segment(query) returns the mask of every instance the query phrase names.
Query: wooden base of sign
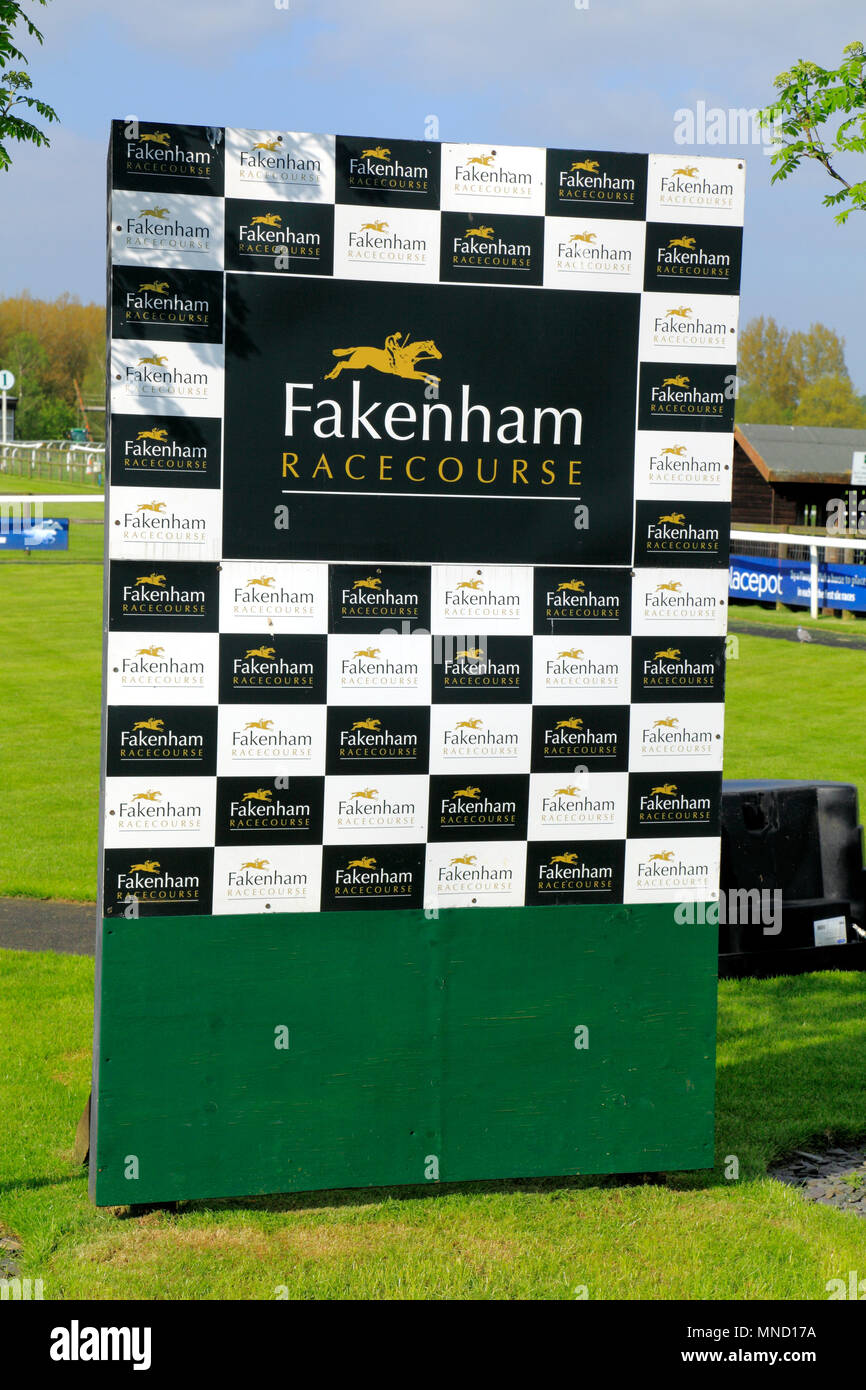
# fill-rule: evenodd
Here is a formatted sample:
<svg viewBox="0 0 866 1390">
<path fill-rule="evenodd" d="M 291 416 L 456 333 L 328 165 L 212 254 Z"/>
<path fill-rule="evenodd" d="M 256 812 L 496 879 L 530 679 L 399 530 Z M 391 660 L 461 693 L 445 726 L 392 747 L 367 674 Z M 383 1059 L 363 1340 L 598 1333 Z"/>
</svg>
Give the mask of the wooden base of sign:
<svg viewBox="0 0 866 1390">
<path fill-rule="evenodd" d="M 89 1095 L 77 1125 L 73 1153 L 74 1161 L 82 1166 L 88 1163 L 90 1146 L 91 1112 L 91 1095 Z"/>
<path fill-rule="evenodd" d="M 445 910 L 433 918 L 420 911 L 369 911 L 105 920 L 103 926 L 90 1173 L 90 1195 L 99 1206 L 428 1182 L 705 1168 L 713 1164 L 717 927 L 675 923 L 673 904 Z"/>
</svg>

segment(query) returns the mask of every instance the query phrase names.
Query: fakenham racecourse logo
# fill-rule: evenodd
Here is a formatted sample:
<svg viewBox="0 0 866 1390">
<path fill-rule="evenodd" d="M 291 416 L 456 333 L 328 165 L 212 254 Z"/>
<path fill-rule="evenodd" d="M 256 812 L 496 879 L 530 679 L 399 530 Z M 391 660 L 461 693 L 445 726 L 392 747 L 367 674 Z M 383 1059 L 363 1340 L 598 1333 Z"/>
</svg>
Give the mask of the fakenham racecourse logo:
<svg viewBox="0 0 866 1390">
<path fill-rule="evenodd" d="M 332 353 L 335 357 L 347 359 L 339 362 L 330 372 L 325 374 L 325 380 L 335 379 L 346 369 L 359 371 L 369 367 L 384 374 L 389 374 L 412 380 L 423 380 L 429 385 L 437 385 L 441 378 L 417 369 L 418 360 L 441 360 L 442 355 L 432 340 L 411 342 L 409 334 L 393 333 L 386 338 L 384 348 L 370 347 L 356 347 L 333 349 Z"/>
</svg>

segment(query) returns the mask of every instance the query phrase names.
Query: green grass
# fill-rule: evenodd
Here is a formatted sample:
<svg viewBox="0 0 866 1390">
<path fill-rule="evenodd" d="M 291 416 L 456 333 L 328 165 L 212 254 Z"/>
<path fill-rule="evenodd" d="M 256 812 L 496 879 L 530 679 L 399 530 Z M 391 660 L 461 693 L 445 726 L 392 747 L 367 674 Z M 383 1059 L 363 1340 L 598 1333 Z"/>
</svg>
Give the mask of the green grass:
<svg viewBox="0 0 866 1390">
<path fill-rule="evenodd" d="M 0 952 L 0 1075 L 3 1079 L 3 1143 L 0 1147 L 0 1218 L 22 1243 L 21 1275 L 43 1280 L 45 1299 L 268 1299 L 282 1286 L 291 1298 L 572 1299 L 581 1284 L 593 1299 L 824 1299 L 826 1281 L 862 1268 L 866 1230 L 860 1218 L 805 1201 L 796 1191 L 766 1178 L 767 1163 L 796 1147 L 854 1139 L 866 1130 L 862 1077 L 866 1068 L 866 975 L 838 973 L 720 985 L 716 1169 L 706 1172 L 663 1175 L 624 1184 L 609 1178 L 482 1183 L 182 1204 L 177 1214 L 158 1212 L 133 1220 L 89 1205 L 83 1173 L 72 1161 L 73 1132 L 88 1092 L 92 961 L 46 953 Z M 732 1155 L 739 1161 L 739 1178 L 724 1176 Z"/>
<path fill-rule="evenodd" d="M 851 649 L 788 643 L 744 634 L 738 637 L 738 658 L 727 663 L 725 775 L 730 778 L 770 777 L 839 780 L 858 785 L 862 813 L 866 808 L 866 742 L 863 738 L 861 710 L 866 672 L 866 653 Z"/>
<path fill-rule="evenodd" d="M 67 479 L 59 480 L 35 478 L 0 471 L 0 495 L 7 495 L 15 493 L 64 495 L 74 493 L 91 494 L 103 494 L 104 487 L 93 482 L 86 483 Z"/>
<path fill-rule="evenodd" d="M 740 603 L 732 600 L 729 611 L 730 623 L 744 622 L 773 627 L 795 628 L 801 626 L 816 630 L 831 631 L 849 637 L 866 638 L 866 615 L 853 615 L 848 618 L 819 617 L 813 620 L 808 609 L 776 609 L 753 603 Z"/>
<path fill-rule="evenodd" d="M 0 951 L 0 1068 L 3 1141 L 0 1145 L 0 1218 L 22 1240 L 21 1274 L 44 1281 L 46 1298 L 271 1298 L 280 1285 L 300 1298 L 571 1298 L 581 1284 L 596 1298 L 824 1298 L 826 1281 L 862 1267 L 866 1229 L 856 1217 L 804 1202 L 796 1192 L 766 1179 L 767 1164 L 791 1149 L 866 1133 L 864 1097 L 866 976 L 831 974 L 765 981 L 726 982 L 720 987 L 717 1169 L 624 1185 L 606 1178 L 319 1194 L 241 1201 L 184 1204 L 175 1216 L 159 1212 L 131 1222 L 91 1207 L 71 1153 L 74 1129 L 88 1092 L 93 964 L 86 958 Z M 87 900 L 95 897 L 102 569 L 99 564 L 59 568 L 44 556 L 0 566 L 5 661 L 0 666 L 0 894 Z M 866 751 L 859 733 L 865 653 L 740 636 L 738 658 L 728 664 L 726 775 L 852 779 L 866 795 Z M 729 1154 L 739 1160 L 739 1181 L 723 1176 Z M 86 532 L 101 544 L 101 526 L 80 526 Z"/>
<path fill-rule="evenodd" d="M 0 567 L 0 610 L 2 614 L 4 659 L 0 665 L 0 810 L 0 895 L 93 900 L 97 871 L 98 771 L 100 714 L 102 565 L 52 566 L 35 563 Z"/>
</svg>

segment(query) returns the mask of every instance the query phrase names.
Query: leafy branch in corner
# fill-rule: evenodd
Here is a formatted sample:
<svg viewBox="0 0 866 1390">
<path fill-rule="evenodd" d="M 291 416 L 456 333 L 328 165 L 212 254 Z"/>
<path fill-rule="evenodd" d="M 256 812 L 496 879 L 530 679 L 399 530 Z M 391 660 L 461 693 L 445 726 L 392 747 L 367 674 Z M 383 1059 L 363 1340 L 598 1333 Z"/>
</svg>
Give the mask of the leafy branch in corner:
<svg viewBox="0 0 866 1390">
<path fill-rule="evenodd" d="M 0 0 L 0 172 L 9 169 L 12 161 L 6 140 L 32 143 L 37 147 L 50 145 L 50 141 L 45 132 L 24 116 L 20 111 L 34 111 L 49 124 L 59 119 L 54 109 L 47 103 L 31 95 L 32 81 L 28 73 L 22 69 L 8 68 L 11 61 L 26 65 L 28 60 L 13 38 L 13 30 L 20 21 L 26 29 L 27 35 L 42 44 L 44 36 L 15 0 Z M 49 0 L 37 0 L 44 6 Z"/>
<path fill-rule="evenodd" d="M 842 49 L 845 56 L 838 69 L 827 69 L 807 60 L 800 60 L 773 81 L 779 95 L 760 114 L 764 127 L 773 127 L 777 149 L 771 161 L 777 166 L 772 176 L 773 182 L 786 180 L 806 159 L 816 162 L 843 187 L 823 197 L 824 206 L 839 208 L 834 220 L 842 225 L 854 210 L 866 211 L 866 179 L 854 182 L 839 171 L 839 156 L 866 153 L 866 50 L 859 40 Z M 833 124 L 841 118 L 834 132 Z"/>
</svg>

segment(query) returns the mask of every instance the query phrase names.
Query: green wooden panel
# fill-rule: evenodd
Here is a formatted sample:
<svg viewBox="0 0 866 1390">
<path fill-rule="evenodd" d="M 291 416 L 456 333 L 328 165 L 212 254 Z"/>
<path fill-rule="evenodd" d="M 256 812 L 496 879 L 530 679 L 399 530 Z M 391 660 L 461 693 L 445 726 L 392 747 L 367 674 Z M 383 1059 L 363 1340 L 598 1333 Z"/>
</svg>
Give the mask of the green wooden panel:
<svg viewBox="0 0 866 1390">
<path fill-rule="evenodd" d="M 422 1182 L 435 1155 L 441 1180 L 694 1168 L 712 1165 L 717 932 L 712 926 L 677 925 L 671 904 L 637 906 L 442 910 L 436 920 L 413 911 L 127 919 L 104 921 L 91 1191 L 98 1205 Z M 275 1028 L 289 1027 L 290 1048 L 275 1049 Z M 578 1024 L 589 1028 L 589 1049 L 573 1046 Z M 138 1159 L 138 1179 L 124 1177 L 130 1156 Z"/>
</svg>

